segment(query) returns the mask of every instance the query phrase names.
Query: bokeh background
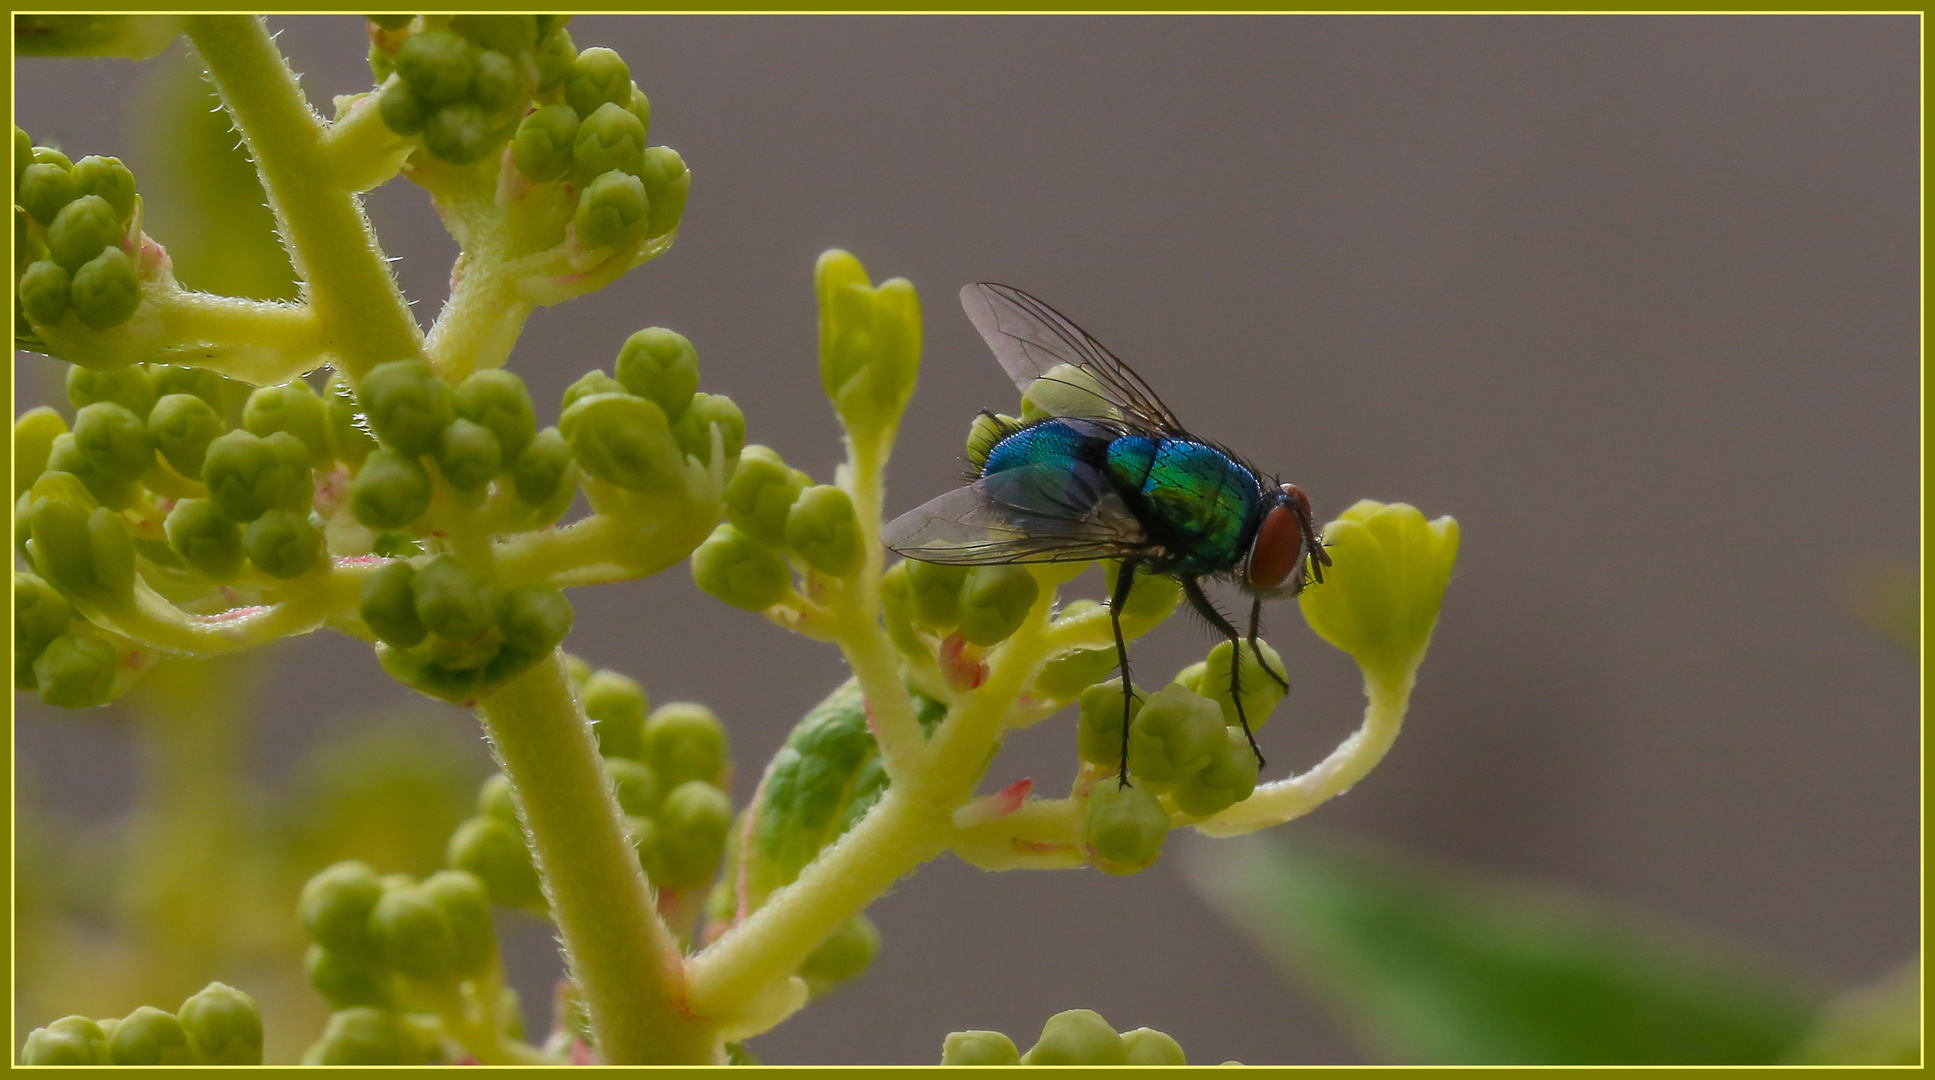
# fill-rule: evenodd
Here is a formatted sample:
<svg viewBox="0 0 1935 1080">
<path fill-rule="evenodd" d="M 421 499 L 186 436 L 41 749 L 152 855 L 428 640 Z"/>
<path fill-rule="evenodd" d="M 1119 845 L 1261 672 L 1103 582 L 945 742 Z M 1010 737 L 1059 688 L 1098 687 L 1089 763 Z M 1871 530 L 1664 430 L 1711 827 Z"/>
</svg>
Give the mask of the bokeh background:
<svg viewBox="0 0 1935 1080">
<path fill-rule="evenodd" d="M 1843 988 L 1875 980 L 1919 949 L 1919 740 L 1914 663 L 1853 614 L 1865 575 L 1918 554 L 1918 21 L 1913 17 L 583 17 L 570 26 L 578 44 L 618 48 L 654 104 L 652 139 L 679 149 L 695 178 L 676 248 L 598 295 L 533 317 L 512 359 L 548 416 L 563 388 L 644 325 L 673 326 L 698 345 L 704 390 L 729 394 L 747 414 L 749 435 L 823 478 L 840 456 L 837 428 L 817 386 L 811 267 L 835 245 L 922 290 L 927 354 L 891 472 L 890 510 L 910 508 L 958 481 L 965 428 L 976 408 L 1013 408 L 1014 395 L 953 300 L 963 282 L 1006 281 L 1050 300 L 1137 367 L 1187 422 L 1307 489 L 1323 519 L 1365 496 L 1458 516 L 1465 544 L 1403 739 L 1367 782 L 1295 828 L 1350 832 L 1452 863 L 1605 896 L 1692 926 Z M 872 972 L 756 1043 L 769 1062 L 933 1062 L 946 1031 L 982 1026 L 1028 1038 L 1050 1012 L 1078 1006 L 1175 1034 L 1195 1060 L 1308 1063 L 1360 1061 L 1356 1049 L 1189 889 L 1176 858 L 1126 880 L 1088 872 L 987 874 L 942 858 L 872 909 L 888 944 Z M 742 797 L 793 721 L 844 676 L 838 654 L 703 597 L 682 567 L 647 581 L 577 591 L 573 651 L 641 678 L 656 700 L 702 699 L 731 727 Z M 249 761 L 271 788 L 330 733 L 410 702 L 359 643 L 323 634 L 268 650 Z M 128 807 L 137 765 L 120 704 L 100 716 L 64 715 L 16 693 L 16 772 L 35 794 L 21 813 L 101 823 Z M 137 103 L 156 63 L 18 60 L 16 117 L 42 142 L 146 164 Z M 1356 722 L 1356 671 L 1280 605 L 1270 626 L 1296 690 L 1263 739 L 1275 775 L 1316 760 Z M 421 191 L 399 180 L 371 195 L 368 210 L 422 321 L 435 316 L 455 250 Z M 315 101 L 369 87 L 358 18 L 272 19 Z M 1070 725 L 1055 721 L 1016 736 L 988 779 L 1060 786 L 1073 771 Z M 505 929 L 526 1001 L 542 1027 L 558 965 L 543 928 Z M 1180 618 L 1136 646 L 1141 671 L 1168 673 L 1201 656 L 1211 639 Z M 472 719 L 424 702 L 427 721 L 480 776 L 487 762 Z M 59 364 L 18 356 L 15 411 L 61 396 Z"/>
</svg>

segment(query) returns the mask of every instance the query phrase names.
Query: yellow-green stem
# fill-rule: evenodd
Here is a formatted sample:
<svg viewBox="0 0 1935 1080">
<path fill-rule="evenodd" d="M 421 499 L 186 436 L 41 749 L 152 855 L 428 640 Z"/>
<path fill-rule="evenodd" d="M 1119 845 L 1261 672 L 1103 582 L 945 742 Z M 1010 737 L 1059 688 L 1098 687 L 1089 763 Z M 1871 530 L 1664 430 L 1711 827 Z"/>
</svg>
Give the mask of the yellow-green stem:
<svg viewBox="0 0 1935 1080">
<path fill-rule="evenodd" d="M 202 15 L 189 18 L 185 27 L 247 143 L 309 303 L 320 321 L 322 342 L 353 381 L 378 362 L 422 355 L 421 334 L 392 276 L 355 195 L 336 184 L 321 148 L 325 125 L 310 106 L 259 16 Z"/>
<path fill-rule="evenodd" d="M 713 1064 L 720 1054 L 709 1025 L 695 1021 L 684 1011 L 684 971 L 677 938 L 661 920 L 597 750 L 596 740 L 574 693 L 562 654 L 557 651 L 486 699 L 479 709 L 495 754 L 511 782 L 572 974 L 588 1006 L 593 1033 L 604 1061 L 613 1064 Z"/>
</svg>

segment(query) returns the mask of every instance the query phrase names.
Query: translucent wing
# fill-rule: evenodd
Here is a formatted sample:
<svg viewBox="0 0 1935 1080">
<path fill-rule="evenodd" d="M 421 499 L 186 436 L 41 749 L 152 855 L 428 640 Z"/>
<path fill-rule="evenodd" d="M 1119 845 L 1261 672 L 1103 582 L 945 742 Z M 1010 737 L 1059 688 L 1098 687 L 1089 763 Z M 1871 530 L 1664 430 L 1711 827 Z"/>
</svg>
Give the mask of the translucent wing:
<svg viewBox="0 0 1935 1080">
<path fill-rule="evenodd" d="M 1017 387 L 1050 415 L 1127 421 L 1160 432 L 1183 433 L 1182 425 L 1141 378 L 1087 333 L 1045 303 L 1018 289 L 994 283 L 975 283 L 962 288 L 962 307 Z"/>
<path fill-rule="evenodd" d="M 889 549 L 916 561 L 960 565 L 1080 561 L 1119 557 L 1141 550 L 1147 542 L 1141 526 L 1096 470 L 1084 464 L 1058 461 L 1024 466 L 988 475 L 971 485 L 950 491 L 895 519 L 884 528 L 881 539 Z"/>
</svg>

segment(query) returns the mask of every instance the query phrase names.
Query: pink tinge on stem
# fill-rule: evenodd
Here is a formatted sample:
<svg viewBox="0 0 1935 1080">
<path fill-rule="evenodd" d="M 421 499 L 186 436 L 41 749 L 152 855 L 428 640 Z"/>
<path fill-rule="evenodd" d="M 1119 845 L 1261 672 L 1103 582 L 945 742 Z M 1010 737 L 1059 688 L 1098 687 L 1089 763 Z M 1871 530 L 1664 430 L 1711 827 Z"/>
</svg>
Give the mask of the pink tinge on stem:
<svg viewBox="0 0 1935 1080">
<path fill-rule="evenodd" d="M 976 689 L 985 682 L 989 673 L 988 665 L 981 658 L 981 649 L 968 644 L 959 633 L 949 635 L 941 644 L 937 658 L 943 674 L 950 688 L 959 691 Z"/>
<path fill-rule="evenodd" d="M 999 792 L 971 800 L 954 812 L 953 821 L 957 827 L 967 828 L 999 820 L 1017 812 L 1033 789 L 1032 778 L 1022 778 Z"/>
<path fill-rule="evenodd" d="M 571 1045 L 569 1053 L 569 1062 L 573 1065 L 595 1065 L 599 1063 L 590 1046 L 582 1039 L 574 1039 Z"/>
<path fill-rule="evenodd" d="M 235 620 L 269 611 L 271 607 L 264 605 L 257 605 L 231 609 L 223 612 L 213 614 L 192 616 L 196 620 L 205 624 L 217 624 Z"/>
</svg>

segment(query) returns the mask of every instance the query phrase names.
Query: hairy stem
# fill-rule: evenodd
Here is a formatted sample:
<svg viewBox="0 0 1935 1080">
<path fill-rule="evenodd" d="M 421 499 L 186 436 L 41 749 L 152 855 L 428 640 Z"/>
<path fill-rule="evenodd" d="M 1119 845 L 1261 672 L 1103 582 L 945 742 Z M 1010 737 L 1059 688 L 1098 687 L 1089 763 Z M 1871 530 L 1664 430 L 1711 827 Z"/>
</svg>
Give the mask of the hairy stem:
<svg viewBox="0 0 1935 1080">
<path fill-rule="evenodd" d="M 485 700 L 479 709 L 494 752 L 512 785 L 573 976 L 589 1008 L 593 1033 L 605 1062 L 613 1064 L 712 1064 L 718 1057 L 710 1026 L 692 1020 L 684 1011 L 684 969 L 676 936 L 661 921 L 600 758 L 595 739 L 572 688 L 562 653 L 556 652 Z"/>
<path fill-rule="evenodd" d="M 900 660 L 881 622 L 880 580 L 884 569 L 884 551 L 878 537 L 884 493 L 884 466 L 892 436 L 890 431 L 868 444 L 849 437 L 849 467 L 844 479 L 858 518 L 865 561 L 860 572 L 843 601 L 846 610 L 838 641 L 865 695 L 887 776 L 897 781 L 906 776 L 926 742 L 911 698 L 902 682 Z"/>
<path fill-rule="evenodd" d="M 354 194 L 337 184 L 322 149 L 323 123 L 310 106 L 260 18 L 246 15 L 200 15 L 188 19 L 185 27 L 248 145 L 306 297 L 321 323 L 323 345 L 352 380 L 383 361 L 422 355 L 421 336 Z"/>
<path fill-rule="evenodd" d="M 1252 797 L 1195 826 L 1204 834 L 1220 837 L 1240 835 L 1299 818 L 1333 797 L 1348 790 L 1379 763 L 1399 734 L 1415 679 L 1418 663 L 1412 663 L 1400 672 L 1376 672 L 1364 668 L 1367 705 L 1361 726 L 1324 760 L 1299 776 L 1258 786 Z"/>
</svg>

